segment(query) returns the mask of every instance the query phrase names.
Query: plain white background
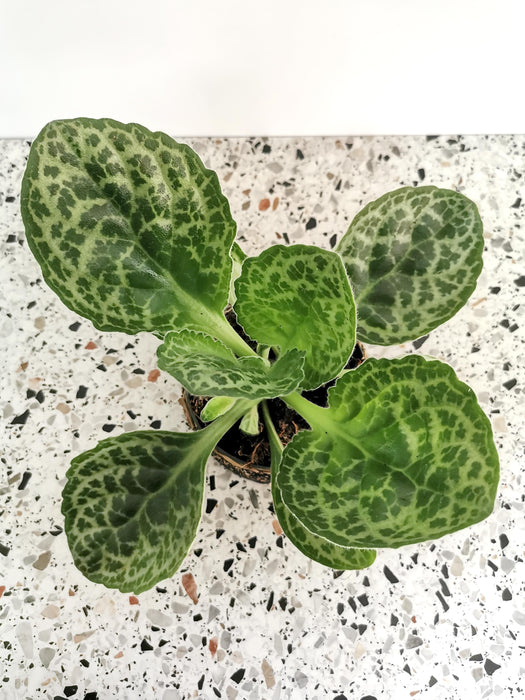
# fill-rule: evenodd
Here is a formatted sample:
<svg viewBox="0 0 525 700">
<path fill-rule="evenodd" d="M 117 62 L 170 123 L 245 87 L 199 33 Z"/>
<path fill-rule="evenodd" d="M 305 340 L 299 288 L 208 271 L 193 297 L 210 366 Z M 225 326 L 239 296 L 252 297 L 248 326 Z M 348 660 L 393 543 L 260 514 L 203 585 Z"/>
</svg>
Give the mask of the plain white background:
<svg viewBox="0 0 525 700">
<path fill-rule="evenodd" d="M 525 131 L 524 100 L 525 12 L 523 0 L 267 0 L 257 3 L 241 0 L 0 0 L 0 64 L 2 72 L 0 91 L 0 137 L 34 136 L 48 120 L 78 116 L 108 116 L 124 121 L 136 121 L 174 135 L 274 135 L 420 133 L 519 133 Z"/>
</svg>

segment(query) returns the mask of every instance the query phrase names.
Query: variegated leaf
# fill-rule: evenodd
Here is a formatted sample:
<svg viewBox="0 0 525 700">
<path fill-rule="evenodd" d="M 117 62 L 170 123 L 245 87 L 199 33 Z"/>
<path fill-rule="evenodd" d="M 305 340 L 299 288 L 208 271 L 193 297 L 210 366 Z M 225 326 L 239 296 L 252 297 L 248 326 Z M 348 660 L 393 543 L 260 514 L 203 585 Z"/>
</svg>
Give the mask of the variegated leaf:
<svg viewBox="0 0 525 700">
<path fill-rule="evenodd" d="M 235 291 L 235 280 L 240 276 L 242 269 L 242 265 L 247 256 L 237 243 L 235 241 L 230 252 L 233 264 L 231 277 L 230 281 L 229 304 L 233 306 L 236 300 Z"/>
<path fill-rule="evenodd" d="M 454 191 L 429 186 L 415 188 L 407 187 L 393 191 L 368 204 L 355 218 L 337 248 L 343 259 L 352 284 L 358 309 L 358 336 L 361 341 L 382 345 L 396 344 L 422 336 L 453 316 L 466 302 L 473 291 L 482 266 L 483 228 L 476 205 L 463 195 Z"/>
<path fill-rule="evenodd" d="M 271 419 L 267 403 L 262 403 L 263 414 L 271 449 L 271 487 L 274 510 L 280 524 L 286 536 L 296 548 L 309 558 L 331 568 L 341 570 L 354 570 L 369 567 L 374 561 L 377 554 L 374 550 L 352 548 L 335 544 L 311 532 L 298 520 L 284 504 L 276 480 L 282 456 L 283 448 Z"/>
<path fill-rule="evenodd" d="M 284 503 L 297 519 L 311 531 L 339 545 L 361 547 L 394 547 L 440 537 L 480 521 L 491 513 L 498 483 L 499 465 L 490 425 L 471 389 L 458 380 L 452 369 L 443 363 L 413 355 L 395 360 L 368 360 L 357 369 L 342 376 L 329 394 L 330 408 L 319 408 L 303 399 L 293 400 L 292 405 L 303 414 L 313 430 L 300 432 L 285 449 L 276 480 Z"/>
<path fill-rule="evenodd" d="M 183 330 L 178 332 L 169 332 L 165 337 L 164 343 L 158 348 L 158 365 L 177 379 L 190 393 L 203 396 L 226 396 L 232 398 L 243 398 L 256 399 L 271 398 L 290 393 L 299 386 L 303 378 L 304 353 L 294 349 L 287 352 L 271 364 L 258 356 L 236 358 L 232 351 L 221 342 L 203 333 Z"/>
<path fill-rule="evenodd" d="M 248 401 L 239 401 L 229 414 L 220 417 L 203 430 L 191 433 L 177 433 L 165 431 L 137 431 L 106 439 L 72 460 L 63 494 L 62 511 L 65 517 L 65 529 L 75 564 L 89 580 L 123 591 L 140 593 L 173 574 L 183 561 L 194 538 L 201 517 L 206 462 L 214 446 L 222 436 L 253 404 Z"/>
<path fill-rule="evenodd" d="M 215 173 L 205 168 L 195 152 L 160 132 L 153 133 L 138 124 L 123 124 L 113 120 L 80 118 L 53 122 L 43 129 L 32 145 L 22 186 L 21 207 L 29 245 L 40 265 L 46 282 L 72 310 L 90 319 L 98 329 L 131 333 L 145 330 L 162 332 L 178 328 L 206 329 L 219 335 L 228 325 L 221 315 L 228 299 L 232 262 L 229 252 L 235 236 L 236 227 Z"/>
<path fill-rule="evenodd" d="M 276 472 L 272 470 L 272 498 L 276 516 L 285 534 L 295 547 L 301 551 L 304 555 L 325 566 L 338 570 L 356 570 L 366 568 L 375 562 L 376 551 L 372 549 L 366 549 L 339 545 L 311 532 L 296 518 L 283 502 L 279 488 L 276 483 Z"/>
<path fill-rule="evenodd" d="M 275 245 L 253 258 L 248 258 L 244 261 L 241 275 L 235 282 L 237 299 L 235 309 L 239 323 L 251 338 L 262 344 L 280 347 L 282 353 L 295 348 L 305 352 L 303 389 L 313 389 L 330 380 L 343 368 L 352 352 L 355 342 L 356 312 L 351 289 L 341 259 L 337 254 L 313 246 L 301 245 L 286 246 Z"/>
<path fill-rule="evenodd" d="M 74 459 L 67 474 L 68 481 L 64 489 L 62 509 L 68 541 L 76 565 L 89 580 L 123 591 L 140 593 L 161 580 L 172 576 L 184 559 L 194 538 L 201 515 L 205 467 L 208 456 L 199 449 L 200 433 L 177 434 L 164 431 L 140 431 L 106 439 Z"/>
</svg>

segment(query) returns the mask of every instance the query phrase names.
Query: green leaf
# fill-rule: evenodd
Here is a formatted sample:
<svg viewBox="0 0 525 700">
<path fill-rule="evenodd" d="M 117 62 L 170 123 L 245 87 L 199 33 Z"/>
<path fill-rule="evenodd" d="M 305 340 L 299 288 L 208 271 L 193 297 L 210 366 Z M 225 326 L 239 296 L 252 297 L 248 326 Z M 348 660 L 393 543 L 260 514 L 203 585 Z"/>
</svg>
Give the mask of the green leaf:
<svg viewBox="0 0 525 700">
<path fill-rule="evenodd" d="M 241 275 L 235 283 L 237 299 L 235 310 L 239 322 L 250 337 L 260 343 L 280 347 L 281 353 L 296 347 L 306 353 L 304 366 L 305 378 L 301 388 L 313 389 L 336 376 L 346 363 L 355 345 L 356 312 L 351 289 L 340 256 L 313 246 L 299 245 L 287 246 L 275 245 L 254 258 L 246 258 Z"/>
<path fill-rule="evenodd" d="M 157 350 L 159 368 L 168 372 L 184 385 L 190 393 L 203 396 L 226 396 L 232 398 L 262 399 L 285 395 L 298 387 L 303 377 L 303 354 L 297 350 L 291 350 L 280 357 L 271 365 L 259 356 L 236 358 L 232 351 L 219 341 L 203 333 L 184 331 L 170 332 L 165 336 L 165 341 Z"/>
<path fill-rule="evenodd" d="M 161 132 L 153 133 L 138 124 L 122 124 L 114 120 L 81 118 L 52 122 L 43 129 L 32 145 L 22 185 L 21 209 L 30 248 L 41 266 L 45 280 L 69 308 L 88 318 L 101 330 L 135 333 L 143 330 L 163 332 L 176 328 L 207 329 L 209 333 L 225 324 L 222 314 L 227 300 L 233 263 L 229 253 L 235 235 L 236 227 L 215 173 L 205 168 L 199 158 L 188 146 L 180 144 Z"/>
<path fill-rule="evenodd" d="M 225 414 L 235 403 L 236 399 L 227 397 L 218 396 L 210 399 L 203 408 L 200 414 L 200 419 L 204 422 L 210 422 L 214 420 L 218 417 Z"/>
<path fill-rule="evenodd" d="M 256 403 L 243 417 L 239 425 L 239 429 L 246 434 L 252 436 L 260 434 L 259 417 L 258 406 Z"/>
<path fill-rule="evenodd" d="M 374 562 L 376 555 L 375 550 L 360 549 L 345 547 L 333 543 L 310 532 L 291 512 L 284 504 L 276 480 L 282 456 L 283 448 L 272 421 L 269 412 L 267 402 L 262 403 L 263 414 L 271 449 L 271 485 L 274 510 L 280 524 L 285 534 L 295 547 L 308 557 L 328 567 L 340 570 L 352 570 L 366 568 Z"/>
<path fill-rule="evenodd" d="M 372 564 L 376 557 L 376 551 L 372 549 L 364 549 L 352 547 L 346 547 L 334 543 L 309 531 L 293 514 L 284 504 L 279 487 L 277 486 L 275 473 L 272 469 L 272 496 L 275 514 L 284 532 L 293 545 L 309 558 L 327 567 L 338 570 L 356 570 L 366 568 Z"/>
<path fill-rule="evenodd" d="M 235 291 L 235 280 L 240 276 L 242 269 L 242 265 L 247 256 L 237 243 L 234 242 L 230 252 L 231 257 L 233 262 L 232 271 L 230 282 L 230 289 L 228 303 L 233 306 L 236 300 Z"/>
<path fill-rule="evenodd" d="M 200 520 L 203 497 L 205 467 L 208 456 L 200 447 L 201 432 L 180 434 L 163 431 L 140 431 L 106 439 L 74 459 L 67 474 L 68 481 L 64 489 L 62 509 L 68 541 L 76 566 L 92 581 L 126 592 L 140 593 L 163 579 L 171 577 L 183 561 L 194 538 Z"/>
<path fill-rule="evenodd" d="M 483 228 L 476 205 L 458 192 L 429 186 L 415 188 L 407 187 L 389 193 L 370 203 L 356 216 L 337 248 L 343 259 L 353 288 L 359 313 L 358 336 L 360 340 L 380 345 L 396 344 L 422 336 L 450 318 L 464 305 L 474 290 L 477 278 L 482 268 Z"/>
<path fill-rule="evenodd" d="M 358 547 L 394 547 L 436 538 L 478 522 L 491 514 L 498 484 L 499 466 L 490 425 L 470 388 L 458 380 L 452 368 L 436 360 L 429 361 L 419 356 L 412 355 L 396 360 L 368 360 L 357 369 L 344 375 L 329 393 L 330 408 L 320 408 L 299 397 L 290 404 L 306 418 L 313 430 L 299 433 L 285 449 L 277 478 L 283 501 L 296 518 L 311 531 L 337 544 Z"/>
<path fill-rule="evenodd" d="M 165 431 L 139 431 L 105 439 L 95 447 L 72 460 L 63 494 L 62 512 L 65 517 L 65 529 L 75 564 L 90 580 L 121 591 L 139 593 L 151 587 L 161 580 L 172 576 L 184 559 L 194 539 L 201 515 L 206 462 L 216 442 L 252 405 L 249 401 L 240 401 L 230 413 L 222 417 L 203 430 L 192 433 L 177 433 Z"/>
</svg>

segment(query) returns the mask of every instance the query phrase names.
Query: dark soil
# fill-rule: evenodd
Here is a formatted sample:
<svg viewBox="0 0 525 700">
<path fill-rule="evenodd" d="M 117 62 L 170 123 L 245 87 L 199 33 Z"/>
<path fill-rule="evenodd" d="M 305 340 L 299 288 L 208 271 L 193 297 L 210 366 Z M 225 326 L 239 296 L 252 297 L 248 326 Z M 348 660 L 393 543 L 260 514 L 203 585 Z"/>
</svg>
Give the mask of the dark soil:
<svg viewBox="0 0 525 700">
<path fill-rule="evenodd" d="M 214 451 L 214 455 L 228 468 L 239 475 L 264 483 L 270 482 L 270 469 L 271 459 L 269 442 L 261 413 L 259 419 L 260 433 L 255 436 L 246 435 L 238 428 L 240 420 L 222 437 Z M 296 433 L 309 427 L 306 421 L 296 412 L 290 408 L 280 399 L 272 399 L 268 401 L 270 415 L 283 445 L 288 444 Z M 210 397 L 193 396 L 184 391 L 181 401 L 190 427 L 197 430 L 205 425 L 200 419 L 200 414 Z M 335 384 L 335 379 L 312 391 L 305 391 L 301 394 L 312 402 L 320 406 L 327 406 L 329 388 Z M 362 346 L 357 344 L 349 361 L 345 367 L 352 370 L 365 360 Z M 234 312 L 229 310 L 226 315 L 230 323 L 254 350 L 257 345 L 246 337 L 241 327 L 237 324 Z"/>
</svg>

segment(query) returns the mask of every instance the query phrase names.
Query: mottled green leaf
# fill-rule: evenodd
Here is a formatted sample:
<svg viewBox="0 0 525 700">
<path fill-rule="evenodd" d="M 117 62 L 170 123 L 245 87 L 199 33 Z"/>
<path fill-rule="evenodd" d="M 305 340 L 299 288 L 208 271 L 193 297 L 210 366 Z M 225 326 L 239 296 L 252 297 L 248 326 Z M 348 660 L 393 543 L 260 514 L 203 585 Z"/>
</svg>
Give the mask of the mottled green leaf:
<svg viewBox="0 0 525 700">
<path fill-rule="evenodd" d="M 300 384 L 303 377 L 303 353 L 297 350 L 291 350 L 280 357 L 271 365 L 261 357 L 256 356 L 236 358 L 232 351 L 221 342 L 205 334 L 192 331 L 168 332 L 163 343 L 157 350 L 159 368 L 168 372 L 184 385 L 190 393 L 203 396 L 221 396 L 256 399 L 271 398 L 293 392 Z"/>
<path fill-rule="evenodd" d="M 203 430 L 192 433 L 176 433 L 165 431 L 140 431 L 109 438 L 72 460 L 63 494 L 62 511 L 65 517 L 65 529 L 75 564 L 89 580 L 123 591 L 139 593 L 151 587 L 164 578 L 171 577 L 183 561 L 194 538 L 201 516 L 206 462 L 216 442 L 252 406 L 249 401 L 240 401 L 230 413 L 222 417 Z"/>
<path fill-rule="evenodd" d="M 272 496 L 275 513 L 283 531 L 293 545 L 309 558 L 325 566 L 338 570 L 356 570 L 366 568 L 372 564 L 376 557 L 376 550 L 368 549 L 352 547 L 346 547 L 339 545 L 309 531 L 292 513 L 283 502 L 279 488 L 276 483 L 276 476 L 272 470 Z"/>
<path fill-rule="evenodd" d="M 200 433 L 177 434 L 164 431 L 140 431 L 105 440 L 73 460 L 67 475 L 68 481 L 64 489 L 62 510 L 69 544 L 76 566 L 91 580 L 122 591 L 140 593 L 164 578 L 171 577 L 183 561 L 194 538 L 201 515 L 205 466 L 208 456 L 199 447 Z"/>
<path fill-rule="evenodd" d="M 138 124 L 122 124 L 113 120 L 80 118 L 53 122 L 45 127 L 33 143 L 22 185 L 21 207 L 29 245 L 40 265 L 46 282 L 72 310 L 90 319 L 98 329 L 131 333 L 145 330 L 162 332 L 178 328 L 206 329 L 211 333 L 217 325 L 223 328 L 222 312 L 227 302 L 232 268 L 229 252 L 235 236 L 236 227 L 215 173 L 205 168 L 199 158 L 188 146 L 180 144 L 161 132 L 153 133 Z"/>
<path fill-rule="evenodd" d="M 240 276 L 242 269 L 242 265 L 247 256 L 237 243 L 234 242 L 230 252 L 231 257 L 233 262 L 232 271 L 230 282 L 230 289 L 228 303 L 233 306 L 236 300 L 235 291 L 235 280 Z"/>
<path fill-rule="evenodd" d="M 352 284 L 358 310 L 358 336 L 360 340 L 381 345 L 397 344 L 424 335 L 454 315 L 466 302 L 473 291 L 482 266 L 483 228 L 476 205 L 463 195 L 454 191 L 429 186 L 415 188 L 407 187 L 389 193 L 370 203 L 355 217 L 337 249 L 343 259 Z"/>
<path fill-rule="evenodd" d="M 305 376 L 302 388 L 313 389 L 336 376 L 346 363 L 355 345 L 356 312 L 351 289 L 340 256 L 313 246 L 299 245 L 287 246 L 275 245 L 253 258 L 244 260 L 241 276 L 235 282 L 237 299 L 235 309 L 239 323 L 250 337 L 260 343 L 280 347 L 282 352 L 295 348 L 306 352 L 304 368 Z"/>
<path fill-rule="evenodd" d="M 282 457 L 283 448 L 271 419 L 267 403 L 262 402 L 263 414 L 271 449 L 271 486 L 274 511 L 285 534 L 295 547 L 308 557 L 328 567 L 340 570 L 352 570 L 366 568 L 374 562 L 376 555 L 374 550 L 352 548 L 338 545 L 310 532 L 291 512 L 283 503 L 280 491 L 276 481 L 276 477 Z"/>
<path fill-rule="evenodd" d="M 285 505 L 309 530 L 340 545 L 362 547 L 394 547 L 436 538 L 478 522 L 491 514 L 498 484 L 499 466 L 489 421 L 480 408 L 471 389 L 457 379 L 452 368 L 438 361 L 412 355 L 396 360 L 368 360 L 357 369 L 342 376 L 329 394 L 329 408 L 319 408 L 299 396 L 291 404 L 304 415 L 313 430 L 300 432 L 285 449 L 277 477 L 277 482 Z"/>
</svg>

